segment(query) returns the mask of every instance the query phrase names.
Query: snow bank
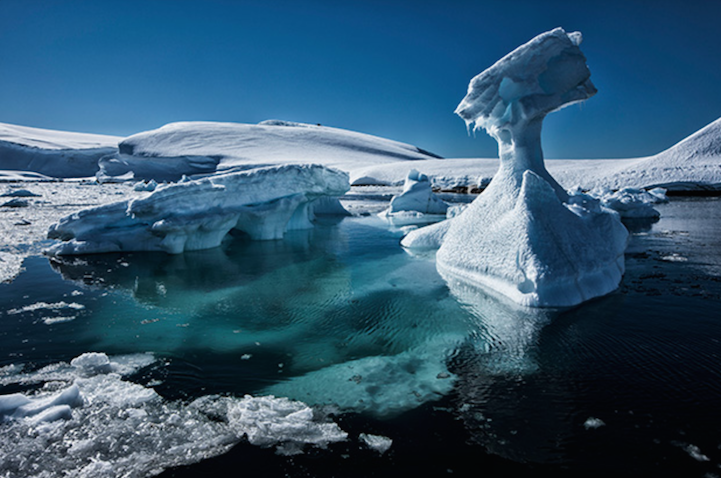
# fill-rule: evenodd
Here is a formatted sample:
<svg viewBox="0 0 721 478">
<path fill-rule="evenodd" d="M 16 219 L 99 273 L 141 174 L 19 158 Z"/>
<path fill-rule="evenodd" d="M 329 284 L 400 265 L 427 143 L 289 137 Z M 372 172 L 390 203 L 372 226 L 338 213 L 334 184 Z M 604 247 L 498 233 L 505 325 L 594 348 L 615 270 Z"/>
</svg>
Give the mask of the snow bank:
<svg viewBox="0 0 721 478">
<path fill-rule="evenodd" d="M 442 236 L 437 256 L 437 267 L 444 276 L 454 276 L 497 292 L 524 306 L 570 306 L 610 292 L 618 286 L 624 270 L 623 255 L 628 235 L 617 214 L 604 208 L 596 200 L 569 201 L 569 194 L 545 169 L 540 139 L 541 123 L 546 114 L 596 94 L 584 56 L 578 47 L 581 37 L 579 33 L 568 34 L 559 28 L 540 35 L 507 55 L 471 81 L 468 93 L 456 110 L 469 126 L 484 128 L 499 144 L 500 166 L 489 186 L 462 214 L 450 220 L 445 232 L 438 226 L 426 233 L 423 228 L 412 232 L 401 242 L 405 247 L 432 242 Z"/>
<path fill-rule="evenodd" d="M 98 170 L 98 162 L 101 157 L 117 152 L 117 144 L 122 138 L 112 136 L 58 131 L 27 127 L 0 123 L 0 163 L 3 170 L 34 172 L 53 178 L 92 177 Z"/>
<path fill-rule="evenodd" d="M 119 153 L 101 160 L 99 177 L 104 180 L 132 172 L 136 179 L 177 180 L 184 174 L 189 176 L 201 174 L 236 171 L 271 165 L 309 163 L 320 164 L 349 172 L 352 182 L 356 180 L 355 170 L 374 164 L 381 164 L 396 161 L 411 161 L 439 157 L 414 146 L 360 133 L 329 127 L 271 120 L 255 125 L 231 123 L 201 122 L 184 122 L 168 124 L 158 129 L 137 134 L 124 139 L 119 145 Z"/>
<path fill-rule="evenodd" d="M 263 447 L 278 446 L 279 451 L 290 448 L 295 452 L 302 452 L 304 445 L 323 446 L 347 439 L 347 433 L 303 403 L 269 396 L 237 398 L 233 397 L 203 396 L 189 403 L 165 400 L 150 387 L 130 382 L 124 378 L 153 363 L 153 357 L 146 354 L 111 358 L 101 353 L 88 353 L 75 358 L 70 364 L 57 363 L 31 373 L 22 373 L 22 366 L 4 367 L 0 372 L 0 384 L 18 386 L 43 384 L 39 391 L 0 396 L 0 431 L 4 439 L 0 442 L 0 476 L 33 476 L 40 477 L 151 476 L 171 467 L 190 464 L 225 452 L 242 440 Z"/>
<path fill-rule="evenodd" d="M 349 188 L 347 175 L 339 171 L 316 165 L 288 165 L 214 176 L 196 181 L 185 182 L 163 186 L 146 196 L 83 210 L 64 218 L 49 228 L 48 237 L 62 241 L 45 251 L 52 255 L 68 255 L 125 251 L 163 251 L 174 254 L 189 250 L 216 248 L 231 229 L 242 231 L 257 240 L 280 239 L 287 230 L 310 228 L 313 217 L 313 202 L 319 198 L 344 194 Z"/>
</svg>

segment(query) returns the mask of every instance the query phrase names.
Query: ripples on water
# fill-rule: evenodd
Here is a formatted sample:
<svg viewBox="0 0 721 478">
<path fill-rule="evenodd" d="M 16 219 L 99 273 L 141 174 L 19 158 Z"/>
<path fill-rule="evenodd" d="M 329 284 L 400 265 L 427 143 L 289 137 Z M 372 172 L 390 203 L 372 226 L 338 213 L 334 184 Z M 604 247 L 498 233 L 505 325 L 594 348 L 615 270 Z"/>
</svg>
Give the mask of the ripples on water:
<svg viewBox="0 0 721 478">
<path fill-rule="evenodd" d="M 363 449 L 356 438 L 291 458 L 242 444 L 222 457 L 165 473 L 174 477 L 244 468 L 258 473 L 297 476 L 388 476 L 408 473 L 501 476 L 546 472 L 571 476 L 712 476 L 721 474 L 721 374 L 719 364 L 721 352 L 721 248 L 719 200 L 675 200 L 661 207 L 661 222 L 635 226 L 626 259 L 627 271 L 620 291 L 570 310 L 524 309 L 506 304 L 466 285 L 442 280 L 431 258 L 410 257 L 398 245 L 402 233 L 372 217 L 348 219 L 289 234 L 284 241 L 254 242 L 231 238 L 220 248 L 174 256 L 159 254 L 103 255 L 53 261 L 38 257 L 26 261 L 26 271 L 11 284 L 0 286 L 0 367 L 22 364 L 27 372 L 96 350 L 115 355 L 151 352 L 161 360 L 130 378 L 170 400 L 191 400 L 214 394 L 234 396 L 271 394 L 331 407 L 339 424 L 351 437 L 374 432 L 393 439 L 392 448 L 383 455 Z M 38 386 L 7 382 L 0 393 L 27 392 Z"/>
</svg>

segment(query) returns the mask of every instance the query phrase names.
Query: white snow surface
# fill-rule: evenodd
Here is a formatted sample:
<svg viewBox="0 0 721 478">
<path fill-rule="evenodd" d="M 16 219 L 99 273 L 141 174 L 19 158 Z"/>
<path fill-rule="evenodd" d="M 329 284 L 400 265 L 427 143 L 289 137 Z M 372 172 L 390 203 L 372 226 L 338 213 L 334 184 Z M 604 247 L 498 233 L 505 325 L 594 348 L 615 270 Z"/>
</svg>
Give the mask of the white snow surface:
<svg viewBox="0 0 721 478">
<path fill-rule="evenodd" d="M 296 452 L 302 452 L 304 446 L 323 446 L 347 439 L 347 434 L 336 424 L 302 402 L 268 396 L 223 397 L 215 395 L 203 396 L 189 403 L 165 400 L 152 388 L 128 381 L 125 377 L 156 362 L 151 354 L 111 357 L 101 353 L 85 353 L 68 363 L 57 363 L 33 372 L 23 373 L 20 366 L 0 368 L 0 383 L 4 385 L 44 384 L 37 392 L 0 395 L 0 428 L 3 438 L 0 442 L 0 476 L 33 476 L 43 478 L 73 476 L 83 477 L 114 476 L 142 477 L 154 475 L 169 467 L 190 464 L 225 452 L 243 440 L 258 446 L 292 447 Z"/>
<path fill-rule="evenodd" d="M 358 177 L 354 170 L 374 164 L 380 164 L 396 161 L 413 161 L 438 157 L 414 146 L 365 134 L 330 127 L 271 120 L 256 125 L 250 124 L 207 122 L 186 122 L 172 123 L 155 130 L 140 133 L 129 137 L 120 142 L 118 155 L 101 160 L 99 176 L 102 180 L 132 172 L 136 179 L 177 180 L 184 174 L 188 176 L 242 170 L 264 166 L 294 163 L 306 163 L 321 164 L 348 172 L 353 183 Z"/>
<path fill-rule="evenodd" d="M 524 306 L 539 307 L 556 307 L 571 306 L 610 292 L 617 288 L 624 270 L 624 255 L 628 234 L 617 214 L 601 206 L 598 200 L 586 195 L 570 196 L 545 169 L 540 136 L 542 120 L 547 113 L 596 94 L 580 48 L 580 33 L 566 34 L 561 28 L 540 35 L 511 53 L 472 80 L 468 92 L 456 111 L 467 123 L 482 127 L 499 143 L 500 167 L 487 189 L 461 214 L 449 220 L 445 229 L 435 225 L 427 234 L 423 229 L 410 232 L 402 242 L 406 248 L 441 241 L 436 258 L 439 272 L 445 277 L 456 277 L 499 293 Z"/>
<path fill-rule="evenodd" d="M 94 176 L 98 170 L 98 162 L 101 157 L 117 152 L 117 145 L 122 138 L 114 136 L 60 131 L 13 125 L 0 122 L 0 169 L 5 170 L 32 172 L 54 178 L 87 177 Z"/>
<path fill-rule="evenodd" d="M 82 210 L 63 218 L 48 229 L 48 238 L 62 241 L 45 250 L 50 255 L 68 255 L 126 251 L 162 251 L 175 254 L 188 250 L 208 249 L 219 246 L 224 237 L 233 229 L 244 232 L 256 240 L 281 239 L 287 230 L 311 228 L 314 215 L 313 202 L 324 197 L 342 196 L 349 188 L 347 173 L 316 165 L 286 165 L 213 176 L 195 181 L 180 182 L 160 187 L 146 196 Z M 328 210 L 327 204 L 322 203 L 323 209 Z"/>
<path fill-rule="evenodd" d="M 671 191 L 721 190 L 721 117 L 663 152 L 651 156 L 635 158 L 583 159 L 545 159 L 545 165 L 549 173 L 567 190 L 578 187 L 587 191 L 598 188 L 617 190 L 625 188 L 650 189 L 661 187 Z M 355 176 L 364 178 L 365 183 L 389 185 L 402 185 L 409 170 L 414 167 L 428 176 L 434 188 L 446 189 L 486 187 L 498 169 L 499 158 L 448 158 L 415 161 L 411 164 L 401 161 L 371 165 L 356 171 Z"/>
</svg>

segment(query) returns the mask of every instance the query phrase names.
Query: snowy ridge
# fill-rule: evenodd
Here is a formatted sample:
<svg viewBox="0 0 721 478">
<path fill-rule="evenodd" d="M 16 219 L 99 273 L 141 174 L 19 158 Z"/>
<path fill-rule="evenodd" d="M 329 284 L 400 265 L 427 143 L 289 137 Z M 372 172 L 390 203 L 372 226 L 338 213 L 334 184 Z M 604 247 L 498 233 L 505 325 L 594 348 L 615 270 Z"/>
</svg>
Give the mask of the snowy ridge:
<svg viewBox="0 0 721 478">
<path fill-rule="evenodd" d="M 98 162 L 101 157 L 117 152 L 117 145 L 121 138 L 113 136 L 57 131 L 0 123 L 0 168 L 4 170 L 32 172 L 55 178 L 88 177 L 94 176 L 98 169 Z M 14 179 L 16 174 L 0 174 L 0 176 Z M 28 174 L 19 176 L 24 179 Z"/>
<path fill-rule="evenodd" d="M 0 142 L 11 143 L 22 146 L 52 150 L 115 148 L 122 138 L 116 136 L 84 133 L 60 131 L 0 123 Z"/>
</svg>

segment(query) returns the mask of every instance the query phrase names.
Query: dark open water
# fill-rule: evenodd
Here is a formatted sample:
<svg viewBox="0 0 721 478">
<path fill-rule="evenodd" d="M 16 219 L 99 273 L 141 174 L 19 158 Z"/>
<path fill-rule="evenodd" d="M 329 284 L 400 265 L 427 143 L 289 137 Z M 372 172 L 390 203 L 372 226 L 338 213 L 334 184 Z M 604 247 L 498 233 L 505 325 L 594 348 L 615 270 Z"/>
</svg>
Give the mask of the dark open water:
<svg viewBox="0 0 721 478">
<path fill-rule="evenodd" d="M 397 245 L 402 233 L 383 225 L 375 218 L 350 218 L 268 244 L 231 240 L 223 248 L 171 257 L 161 254 L 106 255 L 55 264 L 40 256 L 26 261 L 26 271 L 11 284 L 0 285 L 0 367 L 22 363 L 28 371 L 94 351 L 115 355 L 152 351 L 162 362 L 130 378 L 172 400 L 189 400 L 209 394 L 233 395 L 278 393 L 313 404 L 338 404 L 331 416 L 349 435 L 349 440 L 323 448 L 307 446 L 303 455 L 279 456 L 274 449 L 239 443 L 228 453 L 194 465 L 168 469 L 161 476 L 405 476 L 538 476 L 542 471 L 557 476 L 721 476 L 721 200 L 677 198 L 659 207 L 663 218 L 655 224 L 633 224 L 622 287 L 613 294 L 569 310 L 524 311 L 498 303 L 479 292 L 445 285 L 428 258 L 409 256 Z M 359 444 L 359 433 L 381 434 L 394 442 L 384 455 Z M 13 384 L 0 387 L 0 394 L 31 391 L 33 387 Z M 32 304 L 63 302 L 85 307 L 33 308 Z M 347 363 L 361 370 L 351 381 L 345 376 Z M 374 368 L 389 371 L 374 375 Z"/>
</svg>

